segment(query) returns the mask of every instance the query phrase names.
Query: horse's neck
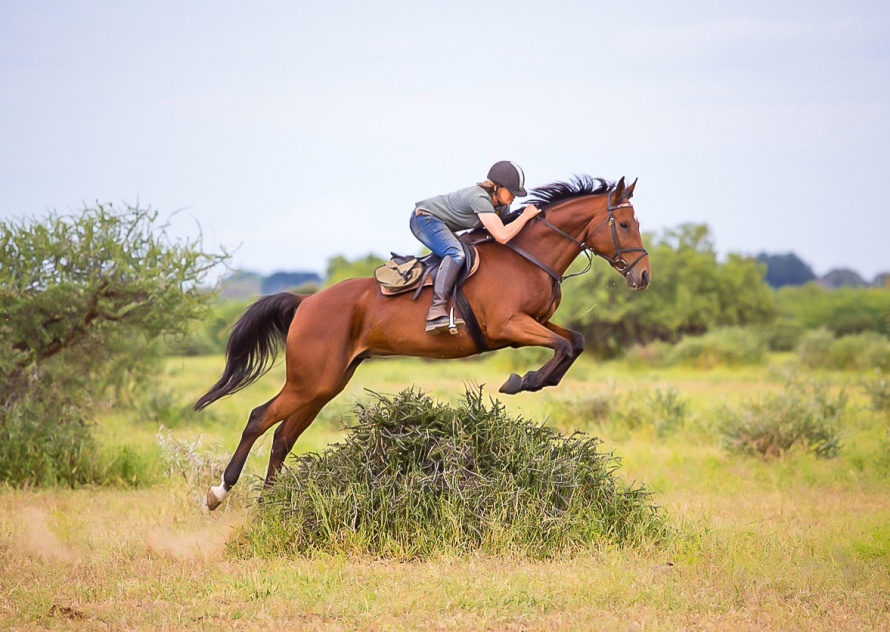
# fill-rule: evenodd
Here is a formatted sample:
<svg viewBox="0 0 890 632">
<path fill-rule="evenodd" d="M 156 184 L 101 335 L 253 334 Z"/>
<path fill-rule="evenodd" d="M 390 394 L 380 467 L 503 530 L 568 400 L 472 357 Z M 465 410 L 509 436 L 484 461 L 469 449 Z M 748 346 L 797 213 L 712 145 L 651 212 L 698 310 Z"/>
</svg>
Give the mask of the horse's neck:
<svg viewBox="0 0 890 632">
<path fill-rule="evenodd" d="M 526 225 L 514 239 L 516 244 L 529 252 L 546 264 L 559 275 L 563 275 L 568 268 L 581 252 L 581 248 L 576 244 L 544 224 L 533 220 Z M 585 231 L 591 220 L 592 216 L 567 207 L 558 207 L 546 213 L 546 220 L 578 241 L 583 241 Z M 579 200 L 572 203 L 592 203 L 588 200 Z"/>
</svg>

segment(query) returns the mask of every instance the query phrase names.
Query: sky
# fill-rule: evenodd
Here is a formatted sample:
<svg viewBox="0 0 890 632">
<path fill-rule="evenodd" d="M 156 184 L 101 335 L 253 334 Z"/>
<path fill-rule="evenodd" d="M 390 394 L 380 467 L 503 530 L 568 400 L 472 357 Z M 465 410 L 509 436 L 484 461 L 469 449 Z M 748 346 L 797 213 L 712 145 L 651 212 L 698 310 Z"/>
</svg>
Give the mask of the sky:
<svg viewBox="0 0 890 632">
<path fill-rule="evenodd" d="M 306 2 L 0 0 L 0 218 L 43 217 L 50 211 L 72 213 L 97 203 L 151 207 L 168 219 L 173 237 L 202 237 L 205 249 L 232 251 L 231 266 L 267 274 L 280 270 L 324 272 L 329 258 L 421 252 L 407 225 L 416 201 L 480 182 L 493 162 L 505 159 L 522 164 L 530 188 L 587 174 L 612 180 L 640 178 L 633 199 L 643 230 L 656 234 L 689 222 L 709 225 L 719 255 L 795 252 L 819 274 L 848 267 L 868 278 L 889 269 L 890 203 L 882 185 L 890 175 L 890 2 L 878 1 L 749 0 L 743 3 L 646 0 L 607 3 L 586 1 Z"/>
</svg>

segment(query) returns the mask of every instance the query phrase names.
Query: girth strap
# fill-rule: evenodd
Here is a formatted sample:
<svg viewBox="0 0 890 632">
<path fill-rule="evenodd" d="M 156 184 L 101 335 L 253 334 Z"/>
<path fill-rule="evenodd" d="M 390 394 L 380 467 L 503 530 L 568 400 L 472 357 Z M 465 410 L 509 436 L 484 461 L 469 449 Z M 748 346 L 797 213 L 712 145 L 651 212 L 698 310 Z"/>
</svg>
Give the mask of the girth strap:
<svg viewBox="0 0 890 632">
<path fill-rule="evenodd" d="M 464 319 L 468 332 L 474 341 L 480 353 L 485 352 L 490 350 L 487 344 L 479 323 L 466 296 L 459 285 L 455 287 L 453 295 L 454 304 L 458 308 Z"/>
</svg>

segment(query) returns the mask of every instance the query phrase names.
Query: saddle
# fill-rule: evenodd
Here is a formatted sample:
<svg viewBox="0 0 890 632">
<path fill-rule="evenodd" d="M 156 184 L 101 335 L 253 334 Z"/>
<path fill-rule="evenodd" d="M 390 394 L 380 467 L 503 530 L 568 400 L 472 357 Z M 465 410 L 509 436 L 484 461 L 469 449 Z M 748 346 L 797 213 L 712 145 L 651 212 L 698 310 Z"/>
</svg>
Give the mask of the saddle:
<svg viewBox="0 0 890 632">
<path fill-rule="evenodd" d="M 434 254 L 419 258 L 391 253 L 391 259 L 385 264 L 375 269 L 375 277 L 380 284 L 381 293 L 385 296 L 395 296 L 414 290 L 414 300 L 418 297 L 423 288 L 433 285 L 442 258 Z M 456 286 L 461 284 L 478 270 L 480 260 L 476 247 L 464 243 L 465 262 L 457 281 Z"/>
<path fill-rule="evenodd" d="M 432 254 L 418 258 L 391 253 L 392 258 L 384 265 L 375 270 L 375 276 L 380 284 L 381 293 L 385 296 L 396 296 L 414 290 L 413 300 L 417 299 L 424 287 L 433 286 L 441 259 L 438 255 Z M 480 326 L 466 297 L 461 288 L 462 284 L 479 269 L 480 259 L 475 244 L 486 240 L 485 236 L 474 231 L 461 236 L 461 241 L 465 255 L 465 261 L 455 285 L 453 296 L 454 305 L 464 319 L 469 333 L 481 352 L 489 350 Z"/>
</svg>

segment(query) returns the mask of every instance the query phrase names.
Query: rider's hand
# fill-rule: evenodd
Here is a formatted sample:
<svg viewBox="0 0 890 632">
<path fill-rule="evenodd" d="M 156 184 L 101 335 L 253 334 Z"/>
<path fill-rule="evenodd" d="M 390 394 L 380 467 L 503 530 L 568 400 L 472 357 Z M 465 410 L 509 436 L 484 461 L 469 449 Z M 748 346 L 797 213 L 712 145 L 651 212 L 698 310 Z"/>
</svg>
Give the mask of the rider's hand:
<svg viewBox="0 0 890 632">
<path fill-rule="evenodd" d="M 534 204 L 527 206 L 523 211 L 523 215 L 526 216 L 526 219 L 531 219 L 540 213 L 541 209 L 537 208 Z"/>
</svg>

